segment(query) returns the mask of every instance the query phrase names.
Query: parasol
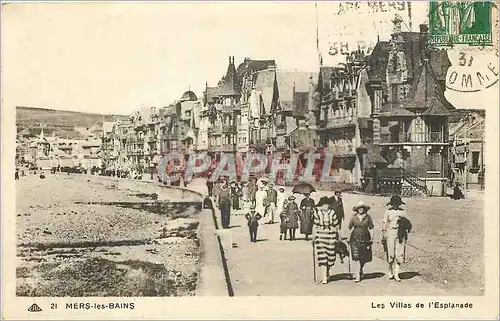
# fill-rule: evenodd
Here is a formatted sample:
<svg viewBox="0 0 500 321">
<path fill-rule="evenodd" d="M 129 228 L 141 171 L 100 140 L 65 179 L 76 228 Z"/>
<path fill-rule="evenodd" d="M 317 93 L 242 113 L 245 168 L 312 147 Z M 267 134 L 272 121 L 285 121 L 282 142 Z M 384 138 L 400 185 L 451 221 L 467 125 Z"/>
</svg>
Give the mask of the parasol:
<svg viewBox="0 0 500 321">
<path fill-rule="evenodd" d="M 292 193 L 307 194 L 309 194 L 313 192 L 316 192 L 315 188 L 310 184 L 308 183 L 301 183 L 296 185 L 295 185 L 292 191 Z"/>
</svg>

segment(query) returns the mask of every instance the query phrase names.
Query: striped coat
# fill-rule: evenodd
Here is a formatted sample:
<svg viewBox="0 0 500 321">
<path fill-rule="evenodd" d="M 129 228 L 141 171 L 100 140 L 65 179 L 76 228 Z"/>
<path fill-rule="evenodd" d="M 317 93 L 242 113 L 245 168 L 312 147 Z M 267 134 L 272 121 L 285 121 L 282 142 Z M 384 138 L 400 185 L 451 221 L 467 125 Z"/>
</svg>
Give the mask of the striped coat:
<svg viewBox="0 0 500 321">
<path fill-rule="evenodd" d="M 333 266 L 336 258 L 335 251 L 335 242 L 339 240 L 340 224 L 340 219 L 333 209 L 330 209 L 325 212 L 321 210 L 317 211 L 314 216 L 314 223 L 316 234 L 314 241 L 314 245 L 316 253 L 316 258 L 318 266 Z"/>
</svg>

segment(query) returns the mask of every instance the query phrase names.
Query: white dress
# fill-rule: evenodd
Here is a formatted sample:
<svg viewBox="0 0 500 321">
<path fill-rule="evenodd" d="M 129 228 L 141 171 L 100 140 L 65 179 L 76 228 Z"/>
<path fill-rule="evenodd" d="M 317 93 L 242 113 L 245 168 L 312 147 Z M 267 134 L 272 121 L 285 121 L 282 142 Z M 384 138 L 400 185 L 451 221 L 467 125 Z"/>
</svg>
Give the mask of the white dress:
<svg viewBox="0 0 500 321">
<path fill-rule="evenodd" d="M 256 213 L 260 213 L 263 217 L 265 213 L 265 200 L 267 197 L 267 192 L 263 190 L 259 189 L 255 194 L 256 209 Z"/>
</svg>

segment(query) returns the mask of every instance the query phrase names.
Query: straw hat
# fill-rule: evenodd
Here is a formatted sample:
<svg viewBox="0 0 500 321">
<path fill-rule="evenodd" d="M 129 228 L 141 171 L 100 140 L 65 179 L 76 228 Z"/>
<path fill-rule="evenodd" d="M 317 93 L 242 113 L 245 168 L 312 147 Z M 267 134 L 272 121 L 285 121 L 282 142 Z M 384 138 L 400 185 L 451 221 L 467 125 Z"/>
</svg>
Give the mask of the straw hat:
<svg viewBox="0 0 500 321">
<path fill-rule="evenodd" d="M 293 195 L 291 195 L 287 198 L 290 200 L 294 200 L 297 198 Z"/>
<path fill-rule="evenodd" d="M 359 201 L 353 208 L 353 211 L 357 211 L 360 208 L 365 208 L 365 209 L 367 212 L 370 208 L 370 206 L 366 205 L 363 201 Z"/>
</svg>

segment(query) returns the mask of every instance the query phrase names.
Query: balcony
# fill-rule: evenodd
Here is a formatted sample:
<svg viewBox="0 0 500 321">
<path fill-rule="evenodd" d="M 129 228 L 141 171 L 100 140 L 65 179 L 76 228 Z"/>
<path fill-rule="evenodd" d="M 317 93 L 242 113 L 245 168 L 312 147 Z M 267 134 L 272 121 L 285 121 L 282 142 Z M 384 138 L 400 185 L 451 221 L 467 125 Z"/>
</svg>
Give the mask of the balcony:
<svg viewBox="0 0 500 321">
<path fill-rule="evenodd" d="M 236 148 L 235 144 L 223 144 L 221 147 L 221 151 L 223 152 L 230 153 L 234 152 L 236 149 Z"/>
<path fill-rule="evenodd" d="M 224 113 L 232 113 L 234 110 L 234 106 L 222 106 L 221 111 Z"/>
<path fill-rule="evenodd" d="M 387 134 L 381 134 L 381 143 L 386 145 L 397 144 L 416 144 L 414 145 L 423 144 L 449 144 L 443 133 L 444 132 L 420 132 L 414 133 L 402 132 L 404 133 L 394 134 L 391 133 Z"/>
<path fill-rule="evenodd" d="M 279 150 L 285 150 L 289 149 L 289 145 L 286 142 L 286 141 L 277 140 L 276 145 L 276 149 Z"/>
<path fill-rule="evenodd" d="M 286 133 L 286 124 L 284 123 L 280 123 L 282 124 L 277 124 L 276 129 L 276 135 L 285 135 Z"/>
<path fill-rule="evenodd" d="M 208 135 L 221 135 L 222 131 L 222 126 L 212 126 L 214 127 L 209 127 L 208 130 Z"/>
<path fill-rule="evenodd" d="M 162 134 L 160 137 L 160 139 L 164 141 L 167 140 L 177 140 L 179 139 L 179 135 L 176 133 L 169 133 L 165 134 Z"/>
<path fill-rule="evenodd" d="M 236 131 L 236 126 L 234 125 L 223 125 L 222 128 L 222 132 L 225 133 L 235 133 Z"/>
<path fill-rule="evenodd" d="M 351 156 L 357 154 L 353 145 L 348 145 L 346 146 L 330 146 L 324 149 L 325 154 L 326 153 L 330 153 L 336 156 Z"/>
<path fill-rule="evenodd" d="M 356 124 L 356 118 L 352 116 L 349 116 L 345 117 L 338 117 L 332 118 L 325 120 L 321 120 L 318 125 L 324 130 L 330 129 L 341 128 L 351 126 L 355 126 Z"/>
</svg>

